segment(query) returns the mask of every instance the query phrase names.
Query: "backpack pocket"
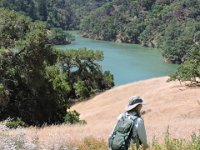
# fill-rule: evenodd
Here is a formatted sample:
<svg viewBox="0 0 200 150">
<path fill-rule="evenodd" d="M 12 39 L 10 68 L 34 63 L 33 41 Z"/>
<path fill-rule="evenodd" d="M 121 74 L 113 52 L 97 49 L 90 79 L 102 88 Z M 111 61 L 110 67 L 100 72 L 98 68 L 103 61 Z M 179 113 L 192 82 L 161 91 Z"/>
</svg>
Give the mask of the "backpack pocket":
<svg viewBox="0 0 200 150">
<path fill-rule="evenodd" d="M 112 141 L 111 146 L 112 150 L 116 150 L 125 149 L 126 145 L 125 140 L 125 135 L 121 133 L 117 132 L 119 133 L 116 133 L 116 134 Z"/>
<path fill-rule="evenodd" d="M 109 144 L 112 150 L 120 150 L 125 149 L 127 148 L 129 144 L 128 145 L 129 141 L 129 137 L 131 130 L 133 126 L 133 121 L 127 118 L 124 118 L 120 120 L 119 121 L 117 124 L 114 134 L 110 137 Z"/>
</svg>

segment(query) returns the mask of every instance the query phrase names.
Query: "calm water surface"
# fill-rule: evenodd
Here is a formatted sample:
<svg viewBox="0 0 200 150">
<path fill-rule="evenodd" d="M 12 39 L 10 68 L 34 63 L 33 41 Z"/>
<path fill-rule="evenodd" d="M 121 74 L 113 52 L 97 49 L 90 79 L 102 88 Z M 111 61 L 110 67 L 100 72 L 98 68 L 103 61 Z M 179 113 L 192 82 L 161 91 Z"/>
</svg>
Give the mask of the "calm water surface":
<svg viewBox="0 0 200 150">
<path fill-rule="evenodd" d="M 113 75 L 114 75 L 115 85 L 117 86 L 125 84 L 136 81 L 157 77 L 169 75 L 171 73 L 175 72 L 177 65 L 169 64 L 168 64 L 164 62 L 160 52 L 158 49 L 149 48 L 141 47 L 140 45 L 128 44 L 124 44 L 112 42 L 94 40 L 90 39 L 84 38 L 77 34 L 74 34 L 76 38 L 76 39 L 72 44 L 64 46 L 56 46 L 57 48 L 66 50 L 69 49 L 76 49 L 85 47 L 89 49 L 98 50 L 100 50 L 104 52 L 104 59 L 100 64 L 102 65 L 102 69 L 105 70 L 110 70 Z"/>
</svg>

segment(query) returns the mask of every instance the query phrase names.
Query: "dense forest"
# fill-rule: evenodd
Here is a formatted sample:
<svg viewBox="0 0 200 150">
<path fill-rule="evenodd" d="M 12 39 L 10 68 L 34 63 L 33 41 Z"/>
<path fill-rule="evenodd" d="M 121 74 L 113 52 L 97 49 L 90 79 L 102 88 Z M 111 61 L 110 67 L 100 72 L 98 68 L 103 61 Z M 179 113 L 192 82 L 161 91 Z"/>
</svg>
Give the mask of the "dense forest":
<svg viewBox="0 0 200 150">
<path fill-rule="evenodd" d="M 75 112 L 69 112 L 68 110 L 75 99 L 84 99 L 89 97 L 97 92 L 101 92 L 114 86 L 113 78 L 112 74 L 108 71 L 103 72 L 98 62 L 103 60 L 104 57 L 102 52 L 85 49 L 62 51 L 54 49 L 52 44 L 49 41 L 49 33 L 50 31 L 45 23 L 36 21 L 34 23 L 31 18 L 9 10 L 1 8 L 0 11 L 0 121 L 9 118 L 14 118 L 14 121 L 19 122 L 23 122 L 29 125 L 37 125 L 67 122 L 73 123 L 77 118 L 78 114 Z M 53 31 L 59 33 L 58 29 L 53 29 Z"/>
<path fill-rule="evenodd" d="M 176 1 L 172 0 L 114 0 L 111 2 L 109 2 L 104 5 L 91 13 L 82 20 L 80 27 L 83 36 L 103 40 L 111 40 L 121 42 L 133 43 L 140 44 L 144 46 L 148 46 L 161 48 L 164 57 L 167 62 L 177 63 L 181 63 L 185 61 L 188 53 L 195 45 L 199 44 L 200 28 L 200 0 L 180 0 Z"/>
<path fill-rule="evenodd" d="M 67 30 L 75 29 L 79 29 L 80 20 L 85 16 L 87 16 L 90 12 L 103 5 L 104 3 L 110 1 L 108 0 L 0 0 L 0 7 L 3 7 L 23 13 L 25 15 L 29 16 L 34 20 L 46 21 L 49 28 L 50 27 L 54 27 L 61 28 Z"/>
<path fill-rule="evenodd" d="M 200 18 L 199 20 L 200 12 L 199 10 L 200 6 L 200 0 L 194 0 L 189 1 L 185 0 L 177 0 L 179 1 L 171 0 L 59 0 L 55 1 L 51 0 L 0 0 L 0 6 L 15 10 L 29 16 L 34 20 L 46 21 L 48 27 L 52 27 L 61 28 L 67 30 L 72 30 L 76 29 L 80 30 L 83 36 L 95 39 L 116 41 L 119 42 L 134 43 L 146 46 L 156 47 L 162 49 L 162 54 L 166 62 L 182 64 L 186 59 L 188 53 L 195 45 L 199 43 L 200 37 Z"/>
</svg>

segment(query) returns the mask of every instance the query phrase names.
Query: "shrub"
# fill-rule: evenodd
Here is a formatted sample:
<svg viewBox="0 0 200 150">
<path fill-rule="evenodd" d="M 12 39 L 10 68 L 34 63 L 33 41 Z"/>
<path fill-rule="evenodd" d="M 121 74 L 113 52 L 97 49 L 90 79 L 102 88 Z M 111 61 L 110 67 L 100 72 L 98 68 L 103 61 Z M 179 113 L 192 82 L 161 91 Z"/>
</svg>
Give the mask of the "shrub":
<svg viewBox="0 0 200 150">
<path fill-rule="evenodd" d="M 178 67 L 177 71 L 173 74 L 170 77 L 169 81 L 178 80 L 181 82 L 188 81 L 189 81 L 192 83 L 189 85 L 193 84 L 198 86 L 200 85 L 198 79 L 199 81 L 200 75 L 200 54 L 199 47 L 195 47 L 195 48 L 191 50 L 188 56 L 186 61 Z"/>
<path fill-rule="evenodd" d="M 81 98 L 79 99 L 85 99 L 89 97 L 91 93 L 87 86 L 85 85 L 84 81 L 79 80 L 77 83 L 75 83 L 74 87 L 76 95 L 78 95 L 76 96 Z"/>
<path fill-rule="evenodd" d="M 16 118 L 8 119 L 6 122 L 6 126 L 9 128 L 14 128 L 15 129 L 19 127 L 26 127 L 27 126 L 23 120 L 22 122 L 22 119 L 18 117 Z"/>
<path fill-rule="evenodd" d="M 68 111 L 64 118 L 64 122 L 66 123 L 73 124 L 79 123 L 80 124 L 86 124 L 86 121 L 84 120 L 80 120 L 79 116 L 81 115 L 76 111 Z"/>
</svg>

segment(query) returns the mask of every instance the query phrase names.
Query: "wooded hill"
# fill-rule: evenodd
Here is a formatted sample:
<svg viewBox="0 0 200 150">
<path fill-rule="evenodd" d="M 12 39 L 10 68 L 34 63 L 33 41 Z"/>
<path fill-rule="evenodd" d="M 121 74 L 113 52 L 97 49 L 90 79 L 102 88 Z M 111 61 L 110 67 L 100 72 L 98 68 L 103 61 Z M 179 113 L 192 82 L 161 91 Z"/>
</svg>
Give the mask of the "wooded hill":
<svg viewBox="0 0 200 150">
<path fill-rule="evenodd" d="M 0 6 L 19 11 L 29 16 L 34 20 L 39 20 L 46 21 L 49 27 L 59 27 L 67 30 L 76 29 L 80 29 L 83 36 L 95 39 L 116 41 L 121 42 L 140 44 L 144 46 L 149 46 L 161 48 L 165 59 L 167 62 L 176 63 L 181 63 L 185 61 L 188 53 L 194 46 L 199 44 L 200 36 L 200 18 L 199 20 L 200 12 L 199 10 L 200 6 L 200 0 L 177 0 L 179 1 L 171 0 L 59 0 L 55 1 L 49 0 L 0 0 Z"/>
<path fill-rule="evenodd" d="M 161 48 L 164 57 L 167 62 L 177 63 L 181 63 L 185 61 L 188 53 L 194 46 L 199 45 L 200 35 L 200 0 L 177 0 L 179 1 L 171 0 L 113 0 L 112 2 L 108 2 L 98 9 L 87 16 L 82 20 L 80 28 L 83 36 L 103 40 L 109 40 L 121 42 L 133 43 L 140 44 L 144 46 L 149 46 Z"/>
<path fill-rule="evenodd" d="M 57 1 L 51 0 L 0 0 L 0 7 L 8 8 L 22 13 L 25 15 L 29 16 L 34 20 L 46 21 L 49 27 L 57 27 L 62 28 L 66 30 L 75 29 L 79 29 L 80 19 L 87 15 L 90 11 L 94 10 L 98 7 L 102 6 L 104 3 L 110 1 L 108 0 L 55 0 Z"/>
</svg>

